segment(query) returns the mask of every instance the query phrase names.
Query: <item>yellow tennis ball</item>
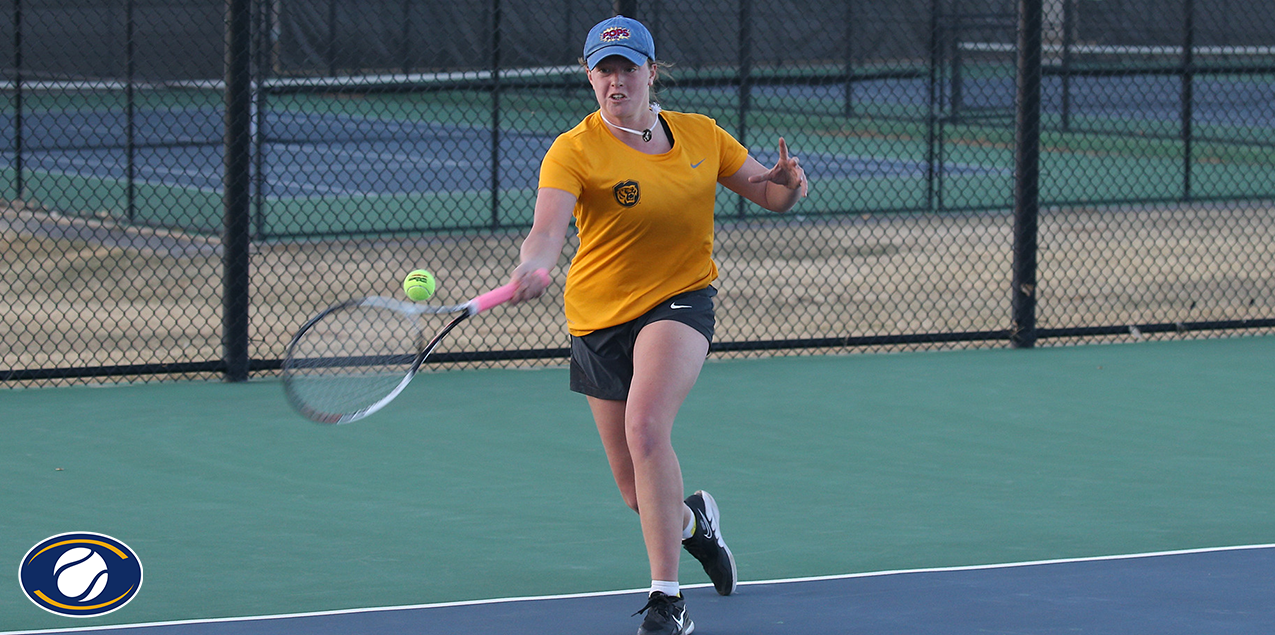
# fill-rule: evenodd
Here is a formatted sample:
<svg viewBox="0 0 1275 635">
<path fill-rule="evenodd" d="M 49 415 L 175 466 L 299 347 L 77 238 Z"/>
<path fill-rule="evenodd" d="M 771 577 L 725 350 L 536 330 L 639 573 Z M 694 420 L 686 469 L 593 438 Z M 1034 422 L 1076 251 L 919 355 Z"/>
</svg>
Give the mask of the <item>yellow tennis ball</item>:
<svg viewBox="0 0 1275 635">
<path fill-rule="evenodd" d="M 433 274 L 426 270 L 415 270 L 407 275 L 403 283 L 403 287 L 404 291 L 409 298 L 414 301 L 426 301 L 432 297 L 436 288 L 436 282 Z"/>
</svg>

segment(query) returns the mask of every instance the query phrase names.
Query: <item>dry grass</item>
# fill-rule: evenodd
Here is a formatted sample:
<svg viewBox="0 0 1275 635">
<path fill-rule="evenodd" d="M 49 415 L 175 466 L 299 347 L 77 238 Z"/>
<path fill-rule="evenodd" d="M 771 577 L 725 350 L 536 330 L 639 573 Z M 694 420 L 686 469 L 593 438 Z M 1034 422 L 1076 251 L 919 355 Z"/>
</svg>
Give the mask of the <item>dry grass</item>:
<svg viewBox="0 0 1275 635">
<path fill-rule="evenodd" d="M 720 269 L 718 342 L 942 332 L 996 331 L 1008 328 L 1012 220 L 1006 212 L 809 219 L 794 216 L 749 223 L 721 223 L 716 239 Z M 108 221 L 73 219 L 11 205 L 0 216 L 0 244 L 5 290 L 0 299 L 0 322 L 5 330 L 0 369 L 56 368 L 217 360 L 221 355 L 221 255 L 217 239 L 165 231 L 124 227 Z M 1039 327 L 1058 327 L 1269 318 L 1275 315 L 1275 208 L 1266 203 L 1048 210 L 1040 219 Z M 517 257 L 521 232 L 342 242 L 255 244 L 252 252 L 251 355 L 257 359 L 278 359 L 289 336 L 304 319 L 332 302 L 355 295 L 395 295 L 401 274 L 420 265 L 432 269 L 440 279 L 439 301 L 458 302 L 502 281 Z M 554 298 L 503 310 L 503 316 L 472 320 L 449 339 L 445 351 L 565 347 L 558 287 Z"/>
</svg>

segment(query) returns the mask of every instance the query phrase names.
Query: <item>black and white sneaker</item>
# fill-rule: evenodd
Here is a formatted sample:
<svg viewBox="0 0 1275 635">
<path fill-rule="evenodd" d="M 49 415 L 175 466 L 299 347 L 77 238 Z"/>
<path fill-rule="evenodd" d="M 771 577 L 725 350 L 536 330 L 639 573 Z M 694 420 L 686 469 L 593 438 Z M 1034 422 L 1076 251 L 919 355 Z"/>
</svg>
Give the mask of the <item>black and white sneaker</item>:
<svg viewBox="0 0 1275 635">
<path fill-rule="evenodd" d="M 638 635 L 689 635 L 693 632 L 695 627 L 686 610 L 684 597 L 680 594 L 674 598 L 656 590 L 649 595 L 647 604 L 636 612 L 633 616 L 646 612 L 645 617 L 638 631 Z"/>
<path fill-rule="evenodd" d="M 734 557 L 721 535 L 720 516 L 717 505 L 711 495 L 701 490 L 684 500 L 694 514 L 696 527 L 692 536 L 682 542 L 686 550 L 700 562 L 720 595 L 726 596 L 733 593 L 737 585 L 737 571 Z"/>
</svg>

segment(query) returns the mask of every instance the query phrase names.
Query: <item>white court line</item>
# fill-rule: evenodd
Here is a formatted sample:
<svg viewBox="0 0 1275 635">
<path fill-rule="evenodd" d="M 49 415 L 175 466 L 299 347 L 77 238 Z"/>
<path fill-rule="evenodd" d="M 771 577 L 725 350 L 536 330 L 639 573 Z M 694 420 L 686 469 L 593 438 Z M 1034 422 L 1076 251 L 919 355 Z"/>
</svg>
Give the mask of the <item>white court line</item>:
<svg viewBox="0 0 1275 635">
<path fill-rule="evenodd" d="M 427 604 L 347 609 L 302 613 L 159 622 L 78 628 L 20 631 L 3 631 L 0 635 L 32 635 L 62 633 L 80 633 L 107 630 L 189 625 L 275 620 L 453 607 L 613 596 L 646 592 L 646 588 L 554 595 L 470 600 Z M 1267 549 L 1275 548 L 1275 543 L 1264 544 L 1206 548 L 1101 556 L 980 565 L 894 570 L 848 574 L 740 582 L 738 586 L 755 586 L 893 576 L 908 574 L 956 572 L 1021 568 L 1046 565 L 1143 559 L 1157 557 Z M 711 583 L 681 585 L 688 589 L 710 587 Z"/>
</svg>

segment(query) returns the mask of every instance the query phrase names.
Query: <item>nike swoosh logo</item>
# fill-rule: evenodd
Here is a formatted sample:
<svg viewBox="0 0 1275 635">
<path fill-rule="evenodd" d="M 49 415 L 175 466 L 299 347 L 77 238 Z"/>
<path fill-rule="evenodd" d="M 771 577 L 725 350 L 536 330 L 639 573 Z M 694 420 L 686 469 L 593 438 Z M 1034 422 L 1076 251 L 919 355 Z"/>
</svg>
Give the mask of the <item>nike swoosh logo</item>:
<svg viewBox="0 0 1275 635">
<path fill-rule="evenodd" d="M 691 164 L 691 168 L 694 169 L 699 167 L 704 161 L 704 159 L 699 160 L 701 161 Z"/>
<path fill-rule="evenodd" d="M 692 308 L 692 306 L 690 305 L 681 305 L 676 303 L 672 303 L 670 306 L 671 309 L 679 309 Z"/>
</svg>

